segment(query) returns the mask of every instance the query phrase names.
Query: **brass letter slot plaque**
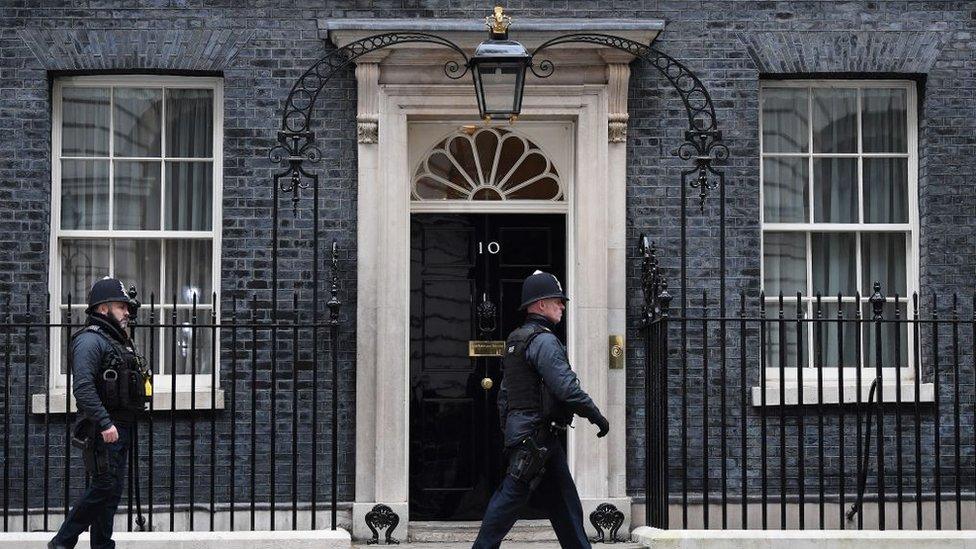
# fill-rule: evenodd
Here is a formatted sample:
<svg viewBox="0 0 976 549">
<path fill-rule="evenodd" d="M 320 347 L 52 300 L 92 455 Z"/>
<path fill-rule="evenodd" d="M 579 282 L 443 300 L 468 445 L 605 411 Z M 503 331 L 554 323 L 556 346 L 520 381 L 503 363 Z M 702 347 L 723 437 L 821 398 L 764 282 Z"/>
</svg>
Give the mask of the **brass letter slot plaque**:
<svg viewBox="0 0 976 549">
<path fill-rule="evenodd" d="M 469 357 L 503 357 L 505 350 L 505 341 L 491 340 L 469 340 Z"/>
<path fill-rule="evenodd" d="M 625 358 L 624 355 L 624 338 L 620 335 L 609 335 L 609 369 L 624 369 Z"/>
</svg>

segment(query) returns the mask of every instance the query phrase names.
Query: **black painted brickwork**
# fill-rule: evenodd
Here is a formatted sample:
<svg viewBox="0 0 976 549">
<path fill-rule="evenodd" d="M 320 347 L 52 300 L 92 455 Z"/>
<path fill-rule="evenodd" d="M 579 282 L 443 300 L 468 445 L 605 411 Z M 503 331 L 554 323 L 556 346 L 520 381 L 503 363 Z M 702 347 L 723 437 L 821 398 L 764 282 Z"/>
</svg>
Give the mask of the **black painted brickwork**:
<svg viewBox="0 0 976 549">
<path fill-rule="evenodd" d="M 194 71 L 221 72 L 225 86 L 223 281 L 224 311 L 237 291 L 246 300 L 255 292 L 264 305 L 269 301 L 270 165 L 265 154 L 278 127 L 278 115 L 291 83 L 330 47 L 317 37 L 317 17 L 468 17 L 489 7 L 481 1 L 256 2 L 244 9 L 234 2 L 174 2 L 97 1 L 72 3 L 13 0 L 0 9 L 0 247 L 0 295 L 12 297 L 14 311 L 22 311 L 25 294 L 43 295 L 47 286 L 50 160 L 50 70 Z M 508 9 L 517 17 L 631 17 L 664 19 L 667 25 L 657 45 L 698 73 L 711 91 L 732 157 L 728 165 L 728 277 L 730 293 L 746 290 L 753 299 L 759 285 L 758 168 L 758 89 L 760 74 L 833 73 L 862 77 L 880 73 L 921 77 L 920 146 L 921 277 L 924 290 L 946 292 L 971 287 L 976 254 L 976 190 L 970 176 L 974 171 L 976 9 L 970 3 L 949 1 L 649 1 L 509 2 Z M 675 280 L 677 261 L 678 177 L 684 165 L 671 155 L 687 126 L 682 106 L 655 70 L 635 63 L 630 92 L 630 126 L 628 140 L 628 236 L 631 246 L 644 231 L 662 245 L 669 276 Z M 341 400 L 343 418 L 350 421 L 354 414 L 355 200 L 355 87 L 351 70 L 332 82 L 319 103 L 316 127 L 325 157 L 319 166 L 330 198 L 323 201 L 323 242 L 337 238 L 343 250 L 344 315 Z M 628 332 L 628 492 L 640 497 L 643 485 L 642 384 L 640 337 L 632 327 Z M 703 215 L 689 202 L 689 237 L 698 251 L 689 265 L 692 288 L 717 291 L 717 202 L 711 199 Z M 307 239 L 310 212 L 305 201 L 298 211 L 304 237 L 286 228 L 280 244 L 298 249 L 281 268 L 282 288 L 308 287 L 297 275 L 310 264 Z M 354 432 L 342 430 L 340 499 L 353 498 Z M 639 307 L 637 253 L 632 246 L 628 283 L 632 319 Z M 15 360 L 10 388 L 15 396 L 23 392 L 23 365 Z M 700 441 L 701 412 L 692 412 L 692 441 Z M 286 420 L 291 410 L 287 395 L 281 398 L 279 420 Z M 13 418 L 22 418 L 22 397 L 11 398 Z M 41 367 L 31 368 L 31 385 L 42 385 Z M 680 431 L 671 427 L 672 458 L 676 456 Z M 198 430 L 199 448 L 205 449 L 210 433 Z M 19 461 L 10 464 L 14 483 L 21 476 Z M 692 360 L 691 379 L 701 378 L 700 364 Z M 672 395 L 681 377 L 672 362 Z M 717 372 L 708 388 L 717 403 Z M 708 466 L 714 479 L 718 474 L 718 461 L 712 458 Z M 226 434 L 229 425 L 223 413 L 217 429 Z M 688 473 L 700 477 L 700 457 Z M 239 391 L 250 386 L 243 376 L 237 380 Z M 738 424 L 735 412 L 729 413 L 730 429 Z M 282 217 L 289 224 L 292 215 L 287 204 Z M 738 379 L 738 370 L 730 365 L 729 379 Z M 678 399 L 672 397 L 672 417 L 676 417 Z M 259 369 L 259 379 L 268 379 L 266 366 Z M 279 386 L 290 394 L 288 376 Z"/>
</svg>

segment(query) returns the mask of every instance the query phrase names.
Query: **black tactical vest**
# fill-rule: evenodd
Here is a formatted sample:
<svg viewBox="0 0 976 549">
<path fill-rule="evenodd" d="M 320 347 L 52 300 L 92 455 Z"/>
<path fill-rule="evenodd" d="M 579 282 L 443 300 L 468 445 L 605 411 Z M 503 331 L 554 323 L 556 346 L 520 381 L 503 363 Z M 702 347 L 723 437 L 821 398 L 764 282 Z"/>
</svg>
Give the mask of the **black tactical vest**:
<svg viewBox="0 0 976 549">
<path fill-rule="evenodd" d="M 96 378 L 96 388 L 104 406 L 114 419 L 121 419 L 125 421 L 132 421 L 136 419 L 135 413 L 144 411 L 151 395 L 151 375 L 142 357 L 131 348 L 120 343 L 97 326 L 91 325 L 85 329 L 103 337 L 112 347 L 112 351 L 103 356 L 101 367 Z"/>
<path fill-rule="evenodd" d="M 542 413 L 544 404 L 542 398 L 542 380 L 536 369 L 526 360 L 526 351 L 528 346 L 535 337 L 543 333 L 550 332 L 546 327 L 533 323 L 526 323 L 511 333 L 506 342 L 506 352 L 503 358 L 503 372 L 508 399 L 508 411 L 525 410 L 536 410 Z"/>
</svg>

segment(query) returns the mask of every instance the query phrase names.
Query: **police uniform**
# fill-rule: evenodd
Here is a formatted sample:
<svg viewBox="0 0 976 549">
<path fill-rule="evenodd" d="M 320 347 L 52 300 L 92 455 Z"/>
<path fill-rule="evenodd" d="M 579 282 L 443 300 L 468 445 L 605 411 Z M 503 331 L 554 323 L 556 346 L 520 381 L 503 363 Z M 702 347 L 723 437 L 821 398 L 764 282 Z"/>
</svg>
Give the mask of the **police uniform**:
<svg viewBox="0 0 976 549">
<path fill-rule="evenodd" d="M 144 410 L 151 392 L 150 374 L 128 335 L 115 319 L 94 311 L 98 304 L 112 302 L 125 302 L 133 312 L 138 303 L 130 298 L 120 280 L 106 278 L 95 283 L 90 293 L 86 327 L 73 336 L 70 346 L 73 388 L 80 419 L 74 430 L 72 443 L 82 448 L 86 471 L 91 477 L 89 488 L 74 505 L 55 537 L 48 544 L 49 548 L 74 548 L 80 534 L 91 527 L 91 549 L 110 549 L 116 547 L 112 538 L 114 517 L 122 495 L 129 448 L 139 413 Z M 104 442 L 101 433 L 115 425 L 119 439 L 111 443 Z"/>
<path fill-rule="evenodd" d="M 570 424 L 575 413 L 601 427 L 598 436 L 605 436 L 609 428 L 607 420 L 582 388 L 568 361 L 565 347 L 553 332 L 554 324 L 542 315 L 528 314 L 524 324 L 512 332 L 506 341 L 506 353 L 503 359 L 504 378 L 499 392 L 498 405 L 509 465 L 502 483 L 490 500 L 474 548 L 496 548 L 516 522 L 518 514 L 531 497 L 546 509 L 560 544 L 564 548 L 591 547 L 583 527 L 583 513 L 578 493 L 567 464 L 565 451 L 554 433 Z M 521 309 L 541 299 L 554 297 L 567 300 L 555 276 L 538 271 L 523 281 Z"/>
</svg>

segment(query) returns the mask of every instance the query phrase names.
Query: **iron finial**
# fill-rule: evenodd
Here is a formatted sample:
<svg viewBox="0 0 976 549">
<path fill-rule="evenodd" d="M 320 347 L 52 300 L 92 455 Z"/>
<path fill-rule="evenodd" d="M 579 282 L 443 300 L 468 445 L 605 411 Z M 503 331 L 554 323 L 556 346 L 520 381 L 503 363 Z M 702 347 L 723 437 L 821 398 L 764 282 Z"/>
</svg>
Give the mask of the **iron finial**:
<svg viewBox="0 0 976 549">
<path fill-rule="evenodd" d="M 869 300 L 872 305 L 873 320 L 883 320 L 883 308 L 886 298 L 881 292 L 881 287 L 880 282 L 875 281 L 873 285 L 873 293 L 869 299 Z"/>
</svg>

